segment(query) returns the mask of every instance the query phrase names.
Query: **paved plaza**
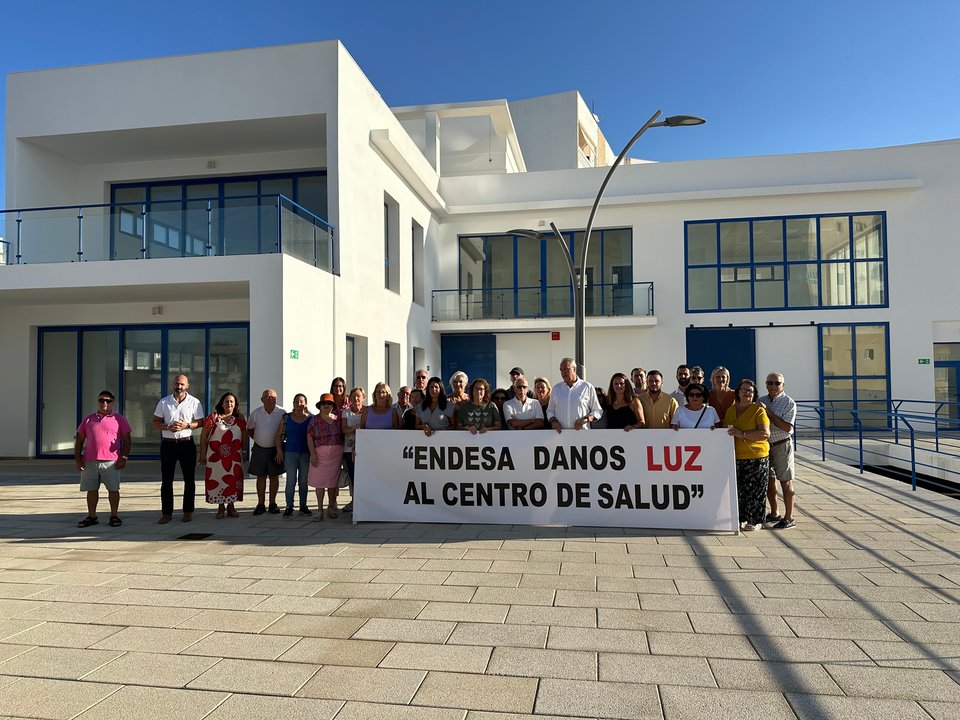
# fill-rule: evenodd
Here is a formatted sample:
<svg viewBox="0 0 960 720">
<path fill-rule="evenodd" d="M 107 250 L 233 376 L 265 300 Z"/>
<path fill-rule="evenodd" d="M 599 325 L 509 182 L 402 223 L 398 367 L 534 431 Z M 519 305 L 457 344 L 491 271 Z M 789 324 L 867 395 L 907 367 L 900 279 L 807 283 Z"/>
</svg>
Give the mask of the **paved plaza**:
<svg viewBox="0 0 960 720">
<path fill-rule="evenodd" d="M 70 462 L 2 461 L 0 474 L 0 716 L 42 718 L 310 719 L 511 720 L 523 718 L 893 718 L 960 718 L 960 516 L 956 500 L 800 454 L 796 529 L 731 535 L 594 528 L 382 524 L 249 514 L 256 500 L 246 499 L 240 518 L 216 520 L 208 507 L 199 507 L 194 522 L 159 525 L 157 463 L 131 462 L 123 489 L 121 528 L 108 528 L 106 497 L 101 498 L 99 526 L 76 528 L 86 509 Z"/>
</svg>

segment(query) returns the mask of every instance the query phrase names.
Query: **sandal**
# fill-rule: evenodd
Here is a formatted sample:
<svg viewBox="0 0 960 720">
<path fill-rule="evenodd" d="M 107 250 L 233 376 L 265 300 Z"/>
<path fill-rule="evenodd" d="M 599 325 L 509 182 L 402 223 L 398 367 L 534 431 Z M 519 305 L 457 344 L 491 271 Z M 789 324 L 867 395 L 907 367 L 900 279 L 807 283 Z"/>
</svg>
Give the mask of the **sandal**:
<svg viewBox="0 0 960 720">
<path fill-rule="evenodd" d="M 223 519 L 225 515 L 225 509 L 221 507 L 217 509 L 216 516 L 215 514 L 216 519 Z"/>
<path fill-rule="evenodd" d="M 99 520 L 95 517 L 88 516 L 82 520 L 78 523 L 78 527 L 83 528 L 98 524 Z"/>
<path fill-rule="evenodd" d="M 231 506 L 227 508 L 227 515 L 232 518 L 238 518 L 239 516 L 239 512 L 232 506 Z"/>
<path fill-rule="evenodd" d="M 122 525 L 122 521 L 119 517 L 115 516 L 111 516 L 109 523 L 109 527 L 118 527 Z"/>
<path fill-rule="evenodd" d="M 327 510 L 327 516 L 331 519 L 335 519 L 338 517 L 338 513 L 336 508 L 330 507 Z"/>
</svg>

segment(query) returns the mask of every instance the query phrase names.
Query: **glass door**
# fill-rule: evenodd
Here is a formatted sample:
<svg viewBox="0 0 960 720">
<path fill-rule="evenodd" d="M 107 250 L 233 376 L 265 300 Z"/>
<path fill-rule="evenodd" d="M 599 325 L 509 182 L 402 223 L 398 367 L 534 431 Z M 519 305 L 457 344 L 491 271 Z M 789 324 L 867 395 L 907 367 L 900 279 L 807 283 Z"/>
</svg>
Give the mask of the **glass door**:
<svg viewBox="0 0 960 720">
<path fill-rule="evenodd" d="M 957 428 L 960 424 L 960 384 L 957 379 L 960 374 L 960 343 L 936 343 L 934 347 L 934 365 L 935 399 L 938 403 L 937 410 L 937 416 L 949 422 L 948 428 Z"/>
</svg>

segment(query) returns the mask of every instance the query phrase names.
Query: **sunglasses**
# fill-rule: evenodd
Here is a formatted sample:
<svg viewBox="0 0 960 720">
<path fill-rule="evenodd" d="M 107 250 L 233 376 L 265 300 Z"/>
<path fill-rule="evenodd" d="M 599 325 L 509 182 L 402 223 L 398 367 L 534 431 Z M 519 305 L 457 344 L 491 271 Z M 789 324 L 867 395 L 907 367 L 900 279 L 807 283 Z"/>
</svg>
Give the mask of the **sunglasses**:
<svg viewBox="0 0 960 720">
<path fill-rule="evenodd" d="M 415 379 L 422 380 L 426 380 L 427 378 L 426 374 L 421 376 L 419 375 L 415 377 L 417 378 Z"/>
<path fill-rule="evenodd" d="M 766 385 L 769 386 L 778 386 L 782 385 L 782 382 L 776 381 L 766 381 Z"/>
<path fill-rule="evenodd" d="M 98 398 L 98 403 L 103 404 L 110 404 L 114 402 L 114 400 L 109 398 Z"/>
<path fill-rule="evenodd" d="M 690 393 L 686 396 L 689 398 L 702 398 L 703 394 L 698 392 L 696 393 Z"/>
<path fill-rule="evenodd" d="M 333 402 L 329 401 L 322 401 L 319 403 L 322 407 L 324 405 L 328 405 L 333 406 L 334 404 Z"/>
</svg>

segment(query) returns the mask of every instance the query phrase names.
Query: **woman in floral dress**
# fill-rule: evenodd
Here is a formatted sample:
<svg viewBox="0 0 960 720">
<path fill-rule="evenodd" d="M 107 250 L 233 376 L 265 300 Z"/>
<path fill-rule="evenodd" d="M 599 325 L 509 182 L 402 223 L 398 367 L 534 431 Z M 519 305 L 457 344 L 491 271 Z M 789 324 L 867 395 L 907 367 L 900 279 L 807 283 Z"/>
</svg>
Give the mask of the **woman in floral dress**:
<svg viewBox="0 0 960 720">
<path fill-rule="evenodd" d="M 206 502 L 218 504 L 217 519 L 222 519 L 225 514 L 234 518 L 240 516 L 234 506 L 234 502 L 242 500 L 244 472 L 242 462 L 242 453 L 247 444 L 246 422 L 239 408 L 238 400 L 233 393 L 227 392 L 222 395 L 215 407 L 215 411 L 204 419 L 200 442 L 200 450 L 198 464 L 205 467 Z"/>
</svg>

